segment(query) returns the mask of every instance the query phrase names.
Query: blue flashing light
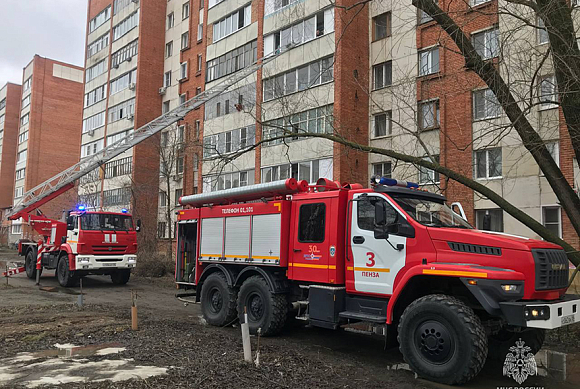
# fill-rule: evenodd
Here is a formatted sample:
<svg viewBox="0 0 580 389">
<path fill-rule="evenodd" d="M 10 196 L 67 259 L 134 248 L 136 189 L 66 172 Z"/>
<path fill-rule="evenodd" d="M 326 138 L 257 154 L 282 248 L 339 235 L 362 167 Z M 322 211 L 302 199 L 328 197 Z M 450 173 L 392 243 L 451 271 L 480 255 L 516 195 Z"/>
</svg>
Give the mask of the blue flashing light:
<svg viewBox="0 0 580 389">
<path fill-rule="evenodd" d="M 86 211 L 86 207 L 83 205 L 77 205 L 77 210 L 83 212 L 81 211 Z"/>
<path fill-rule="evenodd" d="M 387 177 L 382 177 L 376 176 L 373 180 L 376 184 L 390 186 L 396 186 L 408 188 L 419 188 L 419 184 L 415 183 L 402 180 L 399 180 Z"/>
<path fill-rule="evenodd" d="M 124 213 L 128 213 L 128 210 L 125 208 L 124 208 L 120 210 L 122 211 L 120 212 Z"/>
</svg>

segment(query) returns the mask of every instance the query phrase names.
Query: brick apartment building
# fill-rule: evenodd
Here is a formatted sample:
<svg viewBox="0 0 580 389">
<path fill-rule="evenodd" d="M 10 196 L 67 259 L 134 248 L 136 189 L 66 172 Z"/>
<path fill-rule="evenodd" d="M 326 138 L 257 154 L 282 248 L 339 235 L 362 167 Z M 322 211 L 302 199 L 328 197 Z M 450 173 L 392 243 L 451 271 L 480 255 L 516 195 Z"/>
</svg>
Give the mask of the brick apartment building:
<svg viewBox="0 0 580 389">
<path fill-rule="evenodd" d="M 82 86 L 83 68 L 36 55 L 29 64 L 24 67 L 20 98 L 18 102 L 18 129 L 15 143 L 14 188 L 10 201 L 12 206 L 26 192 L 79 161 L 80 134 L 78 130 L 81 124 L 82 102 Z M 74 204 L 75 196 L 71 193 L 53 200 L 42 207 L 42 212 L 52 218 L 60 219 L 63 210 L 68 209 Z M 12 243 L 23 237 L 31 237 L 32 230 L 20 220 L 12 222 L 8 241 Z M 64 148 L 60 142 L 66 142 Z"/>
<path fill-rule="evenodd" d="M 146 186 L 146 201 L 132 201 L 147 208 L 146 215 L 156 215 L 159 237 L 169 237 L 179 196 L 276 180 L 291 176 L 313 182 L 319 177 L 365 183 L 373 174 L 390 175 L 419 182 L 433 189 L 440 189 L 453 201 L 461 201 L 471 222 L 481 228 L 486 214 L 491 216 L 491 229 L 535 237 L 532 233 L 488 201 L 459 185 L 440 179 L 437 173 L 376 156 L 358 153 L 319 139 L 267 142 L 227 164 L 218 156 L 231 155 L 279 134 L 281 126 L 296 126 L 313 131 L 338 133 L 360 143 L 401 150 L 417 156 L 430 156 L 486 184 L 569 240 L 573 234 L 559 208 L 555 196 L 517 138 L 496 135 L 507 122 L 483 83 L 464 68 L 463 59 L 451 50 L 449 40 L 428 16 L 418 12 L 409 2 L 372 2 L 356 12 L 344 10 L 357 2 L 341 0 L 334 5 L 317 0 L 279 2 L 275 0 L 89 0 L 82 156 L 95 152 L 121 136 L 250 65 L 256 59 L 280 52 L 278 58 L 161 134 L 159 138 L 115 159 L 81 185 L 82 200 L 99 208 L 131 206 L 131 197 Z M 469 3 L 449 4 L 483 54 L 496 61 L 501 34 L 500 28 L 510 28 L 519 22 L 497 14 L 497 0 L 473 0 Z M 568 142 L 559 138 L 559 110 L 547 104 L 530 110 L 533 120 L 540 123 L 549 146 L 559 160 L 566 176 L 573 180 L 574 170 Z M 526 42 L 541 52 L 545 37 L 528 27 L 526 34 L 517 37 L 519 45 Z M 542 69 L 540 93 L 549 93 L 550 73 Z M 519 63 L 516 50 L 505 63 Z M 527 69 L 519 69 L 525 77 Z"/>
<path fill-rule="evenodd" d="M 7 244 L 8 232 L 11 224 L 4 218 L 4 213 L 7 208 L 11 207 L 14 194 L 15 166 L 16 149 L 18 137 L 19 112 L 21 96 L 21 86 L 16 84 L 8 83 L 0 89 L 0 217 L 2 217 L 0 224 L 0 244 Z"/>
</svg>

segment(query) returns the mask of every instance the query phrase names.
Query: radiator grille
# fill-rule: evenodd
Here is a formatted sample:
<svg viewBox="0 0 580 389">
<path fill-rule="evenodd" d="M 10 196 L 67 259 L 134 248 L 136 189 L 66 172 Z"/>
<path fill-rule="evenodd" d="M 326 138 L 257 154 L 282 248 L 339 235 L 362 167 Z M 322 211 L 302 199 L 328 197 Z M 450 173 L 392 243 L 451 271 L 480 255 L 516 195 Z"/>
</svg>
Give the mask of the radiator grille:
<svg viewBox="0 0 580 389">
<path fill-rule="evenodd" d="M 564 250 L 554 249 L 533 249 L 532 252 L 536 267 L 536 290 L 544 290 L 565 288 L 568 282 L 569 268 L 569 262 Z"/>
<path fill-rule="evenodd" d="M 448 242 L 449 247 L 454 251 L 470 253 L 479 254 L 490 255 L 501 256 L 502 254 L 501 248 L 495 247 L 478 245 L 453 242 Z"/>
<path fill-rule="evenodd" d="M 127 245 L 93 245 L 93 250 L 94 254 L 104 254 L 108 255 L 113 254 L 121 254 L 125 253 L 127 249 Z"/>
</svg>

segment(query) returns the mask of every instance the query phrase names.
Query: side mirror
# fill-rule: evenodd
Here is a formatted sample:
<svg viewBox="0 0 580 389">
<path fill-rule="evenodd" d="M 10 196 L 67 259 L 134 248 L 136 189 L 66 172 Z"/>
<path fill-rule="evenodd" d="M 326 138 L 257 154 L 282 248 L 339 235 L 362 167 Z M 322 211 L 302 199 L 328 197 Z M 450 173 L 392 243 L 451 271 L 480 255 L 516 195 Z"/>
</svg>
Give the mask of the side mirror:
<svg viewBox="0 0 580 389">
<path fill-rule="evenodd" d="M 375 226 L 381 226 L 381 227 L 386 225 L 386 215 L 385 202 L 383 201 L 376 201 L 374 205 L 375 215 Z"/>
<path fill-rule="evenodd" d="M 410 238 L 414 238 L 415 236 L 415 231 L 413 227 L 408 223 L 406 221 L 402 221 L 402 222 L 399 221 L 394 223 L 390 224 L 386 227 L 387 232 L 396 235 Z"/>
<path fill-rule="evenodd" d="M 74 230 L 74 220 L 73 216 L 69 215 L 66 220 L 67 224 L 67 230 Z"/>
<path fill-rule="evenodd" d="M 136 232 L 140 232 L 141 230 L 141 219 L 139 219 L 137 220 L 136 229 L 135 227 Z"/>
</svg>

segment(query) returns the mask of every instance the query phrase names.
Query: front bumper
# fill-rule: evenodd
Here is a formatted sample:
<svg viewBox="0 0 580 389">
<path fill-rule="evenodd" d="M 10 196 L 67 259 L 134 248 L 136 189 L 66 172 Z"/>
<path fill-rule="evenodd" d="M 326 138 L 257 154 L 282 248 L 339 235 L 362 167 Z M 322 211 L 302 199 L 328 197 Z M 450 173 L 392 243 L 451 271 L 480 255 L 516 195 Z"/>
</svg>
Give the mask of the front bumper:
<svg viewBox="0 0 580 389">
<path fill-rule="evenodd" d="M 136 267 L 136 255 L 132 254 L 124 255 L 88 255 L 80 254 L 75 257 L 76 266 L 76 270 L 84 270 L 88 271 L 95 270 L 120 269 L 130 269 Z"/>
<path fill-rule="evenodd" d="M 547 329 L 555 329 L 570 324 L 580 322 L 580 296 L 574 295 L 565 295 L 562 299 L 554 301 L 538 301 L 500 302 L 499 304 L 502 312 L 510 325 L 532 328 Z M 535 318 L 529 313 L 535 310 L 539 312 L 543 311 L 544 318 Z"/>
</svg>

